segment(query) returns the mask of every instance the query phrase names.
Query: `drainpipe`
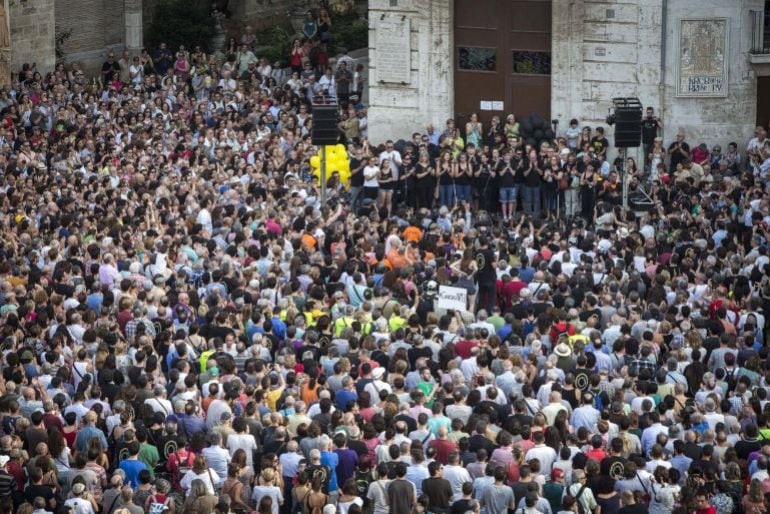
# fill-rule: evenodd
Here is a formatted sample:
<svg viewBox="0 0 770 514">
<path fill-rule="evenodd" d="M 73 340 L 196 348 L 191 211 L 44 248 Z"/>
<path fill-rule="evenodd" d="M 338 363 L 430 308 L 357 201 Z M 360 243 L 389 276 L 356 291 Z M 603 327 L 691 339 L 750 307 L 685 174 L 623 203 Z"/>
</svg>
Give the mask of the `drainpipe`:
<svg viewBox="0 0 770 514">
<path fill-rule="evenodd" d="M 665 118 L 665 91 L 666 69 L 666 53 L 667 19 L 667 8 L 668 0 L 662 0 L 661 13 L 662 11 L 661 30 L 661 35 L 660 54 L 661 52 L 660 69 L 659 100 L 659 119 L 664 120 Z M 664 134 L 664 125 L 661 128 L 661 138 Z"/>
</svg>

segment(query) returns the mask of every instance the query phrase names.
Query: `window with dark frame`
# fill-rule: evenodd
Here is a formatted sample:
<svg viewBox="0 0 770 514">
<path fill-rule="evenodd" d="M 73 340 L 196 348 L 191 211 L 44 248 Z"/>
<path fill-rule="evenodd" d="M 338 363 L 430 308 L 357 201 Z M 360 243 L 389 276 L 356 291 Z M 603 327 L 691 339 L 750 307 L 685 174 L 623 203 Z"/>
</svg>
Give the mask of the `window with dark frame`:
<svg viewBox="0 0 770 514">
<path fill-rule="evenodd" d="M 513 74 L 551 75 L 551 52 L 542 51 L 513 50 Z"/>
<path fill-rule="evenodd" d="M 497 49 L 485 47 L 459 47 L 459 51 L 458 68 L 463 71 L 492 72 L 496 71 L 497 65 L 496 59 Z"/>
</svg>

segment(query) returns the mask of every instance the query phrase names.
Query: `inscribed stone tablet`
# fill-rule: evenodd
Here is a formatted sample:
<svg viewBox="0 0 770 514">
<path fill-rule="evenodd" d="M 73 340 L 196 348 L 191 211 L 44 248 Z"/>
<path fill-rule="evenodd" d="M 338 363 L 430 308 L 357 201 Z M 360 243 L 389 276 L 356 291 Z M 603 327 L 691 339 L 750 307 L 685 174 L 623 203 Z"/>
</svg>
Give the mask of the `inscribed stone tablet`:
<svg viewBox="0 0 770 514">
<path fill-rule="evenodd" d="M 392 83 L 411 83 L 410 70 L 410 22 L 409 18 L 402 20 L 402 16 L 390 16 L 378 23 L 376 31 L 376 44 L 374 65 L 377 73 L 377 80 Z"/>
</svg>

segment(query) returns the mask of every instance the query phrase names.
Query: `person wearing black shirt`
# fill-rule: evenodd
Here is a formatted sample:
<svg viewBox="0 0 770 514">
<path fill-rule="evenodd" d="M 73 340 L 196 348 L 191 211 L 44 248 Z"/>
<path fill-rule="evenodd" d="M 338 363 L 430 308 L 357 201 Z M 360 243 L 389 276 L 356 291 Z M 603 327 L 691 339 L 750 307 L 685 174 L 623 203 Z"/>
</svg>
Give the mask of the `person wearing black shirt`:
<svg viewBox="0 0 770 514">
<path fill-rule="evenodd" d="M 524 199 L 523 203 L 526 214 L 537 217 L 540 217 L 540 189 L 542 181 L 543 171 L 543 165 L 539 162 L 536 150 L 532 149 L 527 157 L 527 162 L 524 163 Z"/>
<path fill-rule="evenodd" d="M 587 222 L 592 223 L 594 219 L 595 197 L 595 189 L 594 166 L 589 164 L 580 175 L 581 205 L 581 212 L 582 216 Z"/>
<path fill-rule="evenodd" d="M 503 219 L 506 220 L 510 218 L 516 210 L 517 189 L 516 176 L 516 168 L 515 164 L 512 160 L 512 154 L 510 149 L 506 149 L 501 160 L 497 165 L 495 171 L 498 178 L 499 176 L 499 188 L 500 186 L 499 198 L 503 215 Z"/>
<path fill-rule="evenodd" d="M 626 459 L 622 457 L 623 451 L 623 439 L 616 437 L 612 439 L 610 447 L 610 455 L 601 461 L 601 474 L 610 477 L 614 480 L 618 480 L 623 478 L 625 469 Z"/>
<path fill-rule="evenodd" d="M 364 181 L 363 170 L 366 163 L 363 157 L 363 148 L 357 148 L 353 157 L 350 162 L 350 170 L 351 174 L 350 179 L 350 205 L 352 213 L 357 213 L 361 203 Z"/>
<path fill-rule="evenodd" d="M 606 153 L 609 146 L 609 142 L 605 136 L 603 127 L 596 127 L 596 134 L 591 141 L 591 145 L 594 149 L 596 155 L 606 157 Z"/>
<path fill-rule="evenodd" d="M 678 132 L 676 138 L 676 139 L 668 148 L 668 153 L 670 157 L 670 162 L 669 173 L 675 173 L 678 164 L 683 163 L 690 158 L 690 146 L 684 141 L 685 136 L 682 132 Z"/>
<path fill-rule="evenodd" d="M 431 209 L 433 202 L 435 187 L 435 182 L 433 174 L 433 169 L 428 152 L 421 152 L 417 163 L 415 167 L 415 186 L 417 199 L 417 203 L 416 207 L 419 209 L 424 208 Z"/>
<path fill-rule="evenodd" d="M 644 161 L 645 169 L 650 165 L 650 156 L 654 143 L 654 139 L 658 136 L 658 132 L 661 125 L 659 119 L 655 116 L 653 107 L 646 107 L 646 115 L 642 122 L 642 141 L 644 149 Z"/>
<path fill-rule="evenodd" d="M 116 61 L 114 53 L 110 52 L 107 59 L 103 64 L 101 70 L 103 80 L 106 85 L 116 79 L 121 70 L 120 64 Z"/>
<path fill-rule="evenodd" d="M 398 173 L 397 202 L 405 202 L 407 206 L 417 209 L 416 182 L 415 170 L 416 164 L 415 159 L 411 153 L 406 153 L 403 157 L 401 166 Z"/>
<path fill-rule="evenodd" d="M 559 191 L 558 187 L 562 172 L 560 163 L 557 155 L 554 155 L 546 161 L 546 165 L 543 171 L 543 182 L 542 186 L 544 201 L 544 208 L 547 217 L 556 217 L 557 213 L 557 207 L 563 202 L 559 201 Z"/>
<path fill-rule="evenodd" d="M 496 268 L 497 260 L 494 251 L 489 248 L 487 239 L 483 236 L 479 238 L 479 248 L 476 253 L 475 257 L 478 268 L 476 276 L 478 284 L 478 309 L 484 309 L 490 313 L 496 302 L 497 282 Z"/>
<path fill-rule="evenodd" d="M 456 200 L 458 203 L 462 202 L 466 209 L 469 209 L 470 201 L 471 200 L 470 189 L 471 180 L 473 172 L 471 165 L 468 160 L 468 155 L 462 152 L 458 157 L 457 161 L 453 163 L 453 171 L 456 193 Z"/>
<path fill-rule="evenodd" d="M 439 192 L 439 203 L 440 207 L 446 207 L 451 210 L 456 200 L 455 178 L 453 174 L 454 163 L 452 161 L 452 153 L 449 149 L 442 153 L 436 166 L 436 174 L 438 182 Z"/>
<path fill-rule="evenodd" d="M 486 154 L 482 154 L 474 170 L 475 189 L 476 199 L 476 208 L 485 210 L 489 212 L 493 210 L 492 206 L 496 204 L 495 199 L 499 197 L 495 193 L 497 186 L 496 173 Z"/>
</svg>

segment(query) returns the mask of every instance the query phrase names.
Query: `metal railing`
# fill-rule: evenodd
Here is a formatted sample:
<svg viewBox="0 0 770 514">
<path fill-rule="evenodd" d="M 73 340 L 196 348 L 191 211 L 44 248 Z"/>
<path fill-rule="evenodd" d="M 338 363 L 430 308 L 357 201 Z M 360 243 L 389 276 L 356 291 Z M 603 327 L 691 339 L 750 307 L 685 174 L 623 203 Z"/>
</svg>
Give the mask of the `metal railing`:
<svg viewBox="0 0 770 514">
<path fill-rule="evenodd" d="M 751 12 L 752 37 L 750 53 L 755 54 L 766 54 L 770 53 L 770 10 L 759 11 L 758 9 Z"/>
</svg>

